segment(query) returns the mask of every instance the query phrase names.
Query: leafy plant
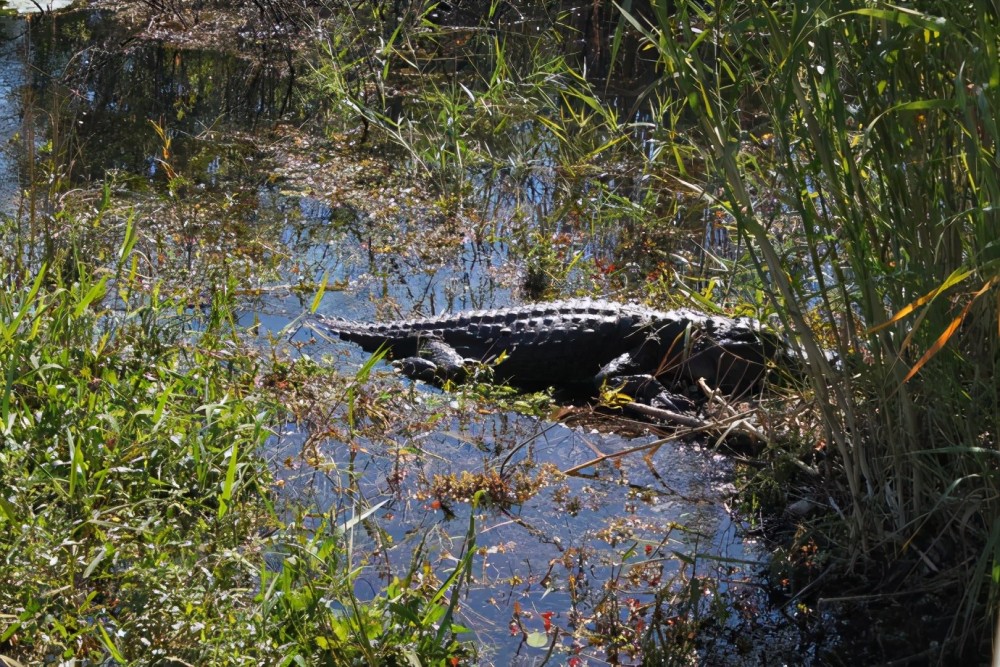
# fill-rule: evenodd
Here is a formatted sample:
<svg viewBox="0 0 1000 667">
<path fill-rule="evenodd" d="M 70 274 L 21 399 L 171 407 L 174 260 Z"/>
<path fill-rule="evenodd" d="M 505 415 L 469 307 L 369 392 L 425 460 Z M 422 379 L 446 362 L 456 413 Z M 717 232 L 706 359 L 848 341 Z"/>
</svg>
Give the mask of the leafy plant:
<svg viewBox="0 0 1000 667">
<path fill-rule="evenodd" d="M 458 643 L 457 636 L 469 631 L 456 622 L 455 615 L 465 582 L 471 574 L 476 532 L 474 514 L 470 513 L 469 525 L 461 555 L 451 572 L 440 582 L 428 577 L 429 566 L 424 560 L 422 543 L 414 551 L 409 572 L 401 578 L 393 578 L 374 599 L 362 601 L 354 592 L 364 573 L 363 568 L 355 566 L 357 556 L 343 546 L 354 542 L 346 535 L 372 515 L 381 505 L 376 505 L 338 526 L 325 523 L 310 535 L 301 535 L 288 543 L 279 570 L 262 570 L 260 598 L 265 621 L 277 624 L 273 635 L 285 657 L 280 664 L 297 664 L 310 656 L 319 655 L 324 663 L 338 665 L 403 665 L 420 664 L 448 666 L 468 663 L 473 656 L 470 645 Z"/>
<path fill-rule="evenodd" d="M 952 639 L 982 638 L 990 632 L 998 585 L 988 574 L 997 557 L 996 486 L 992 466 L 981 452 L 996 446 L 996 421 L 998 348 L 995 253 L 999 225 L 992 206 L 998 195 L 996 178 L 997 26 L 989 3 L 922 3 L 920 11 L 879 2 L 762 3 L 722 0 L 712 3 L 680 3 L 676 14 L 657 6 L 648 20 L 622 13 L 658 55 L 665 74 L 656 84 L 657 95 L 682 102 L 708 167 L 705 181 L 688 184 L 732 216 L 778 313 L 810 359 L 815 403 L 837 465 L 827 469 L 828 481 L 843 485 L 845 548 L 857 557 L 903 558 L 907 551 L 947 542 L 965 556 L 934 566 L 960 569 L 962 603 L 953 607 Z M 770 120 L 751 136 L 742 121 L 745 108 L 758 109 Z M 845 362 L 839 369 L 828 362 L 814 323 Z M 780 251 L 780 235 L 798 237 L 802 250 L 790 256 Z M 957 526 L 955 515 L 973 518 L 973 532 Z M 806 269 L 803 280 L 788 269 L 790 261 Z M 902 326 L 915 311 L 920 313 L 911 326 Z"/>
</svg>

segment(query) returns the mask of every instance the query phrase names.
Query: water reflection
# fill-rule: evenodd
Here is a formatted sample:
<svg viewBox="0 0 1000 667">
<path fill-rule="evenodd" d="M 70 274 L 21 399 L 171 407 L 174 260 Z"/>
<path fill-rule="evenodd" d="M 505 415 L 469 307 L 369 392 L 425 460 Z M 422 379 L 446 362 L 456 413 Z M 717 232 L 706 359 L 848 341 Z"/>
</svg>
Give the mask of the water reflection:
<svg viewBox="0 0 1000 667">
<path fill-rule="evenodd" d="M 511 623 L 530 631 L 542 630 L 544 619 L 565 631 L 562 650 L 585 657 L 607 659 L 606 651 L 581 640 L 617 608 L 623 621 L 646 617 L 664 587 L 693 575 L 689 564 L 710 553 L 739 561 L 748 559 L 722 501 L 730 494 L 728 464 L 719 454 L 672 442 L 646 460 L 637 455 L 597 465 L 585 475 L 567 477 L 541 489 L 536 496 L 507 510 L 487 509 L 476 513 L 478 536 L 474 583 L 462 602 L 463 623 L 472 627 L 483 650 L 482 664 L 515 665 L 515 656 L 540 661 L 546 651 L 526 646 L 521 630 L 512 631 Z M 416 435 L 390 432 L 378 441 L 363 438 L 350 444 L 328 440 L 321 445 L 322 472 L 299 459 L 305 435 L 294 427 L 277 439 L 272 449 L 275 460 L 297 463 L 278 467 L 286 494 L 316 508 L 319 515 L 350 517 L 353 503 L 363 499 L 364 507 L 388 500 L 378 514 L 378 532 L 387 535 L 359 549 L 383 554 L 391 566 L 384 572 L 373 566 L 358 585 L 358 594 L 366 598 L 385 587 L 382 578 L 407 570 L 414 547 L 422 541 L 435 568 L 449 568 L 468 525 L 470 506 L 459 502 L 442 508 L 427 492 L 427 479 L 494 469 L 504 462 L 508 475 L 521 468 L 539 472 L 548 464 L 562 470 L 643 442 L 606 434 L 591 433 L 513 414 L 499 414 L 470 421 L 457 417 Z M 624 652 L 616 664 L 636 664 Z M 628 605 L 645 610 L 637 617 L 628 613 Z M 711 556 L 699 567 L 712 570 Z M 404 473 L 399 467 L 399 456 L 405 456 Z"/>
<path fill-rule="evenodd" d="M 20 183 L 17 154 L 14 147 L 21 124 L 22 108 L 20 102 L 20 91 L 24 83 L 24 74 L 23 51 L 25 47 L 24 27 L 23 22 L 0 17 L 0 144 L 3 148 L 0 152 L 0 214 L 13 215 L 16 211 Z"/>
<path fill-rule="evenodd" d="M 253 129 L 262 121 L 275 121 L 289 110 L 294 81 L 283 58 L 249 52 L 241 54 L 174 47 L 159 41 L 135 40 L 106 12 L 92 10 L 68 12 L 33 20 L 5 19 L 5 50 L 21 43 L 18 56 L 9 55 L 4 72 L 30 69 L 31 77 L 16 83 L 25 86 L 32 99 L 18 98 L 34 107 L 38 132 L 58 150 L 60 133 L 71 146 L 75 180 L 102 180 L 107 170 L 115 169 L 154 177 L 162 171 L 163 142 L 149 126 L 152 121 L 164 127 L 172 141 L 168 157 L 175 170 L 182 170 L 205 149 L 203 138 L 210 132 Z M 222 163 L 210 164 L 215 156 L 210 156 L 198 173 L 219 169 Z"/>
</svg>

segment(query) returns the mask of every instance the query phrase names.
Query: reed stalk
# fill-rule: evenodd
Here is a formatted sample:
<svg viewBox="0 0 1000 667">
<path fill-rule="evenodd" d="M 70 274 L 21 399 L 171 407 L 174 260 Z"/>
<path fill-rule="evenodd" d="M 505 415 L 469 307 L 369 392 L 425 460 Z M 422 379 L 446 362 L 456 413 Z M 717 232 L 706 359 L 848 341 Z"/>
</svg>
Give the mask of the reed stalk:
<svg viewBox="0 0 1000 667">
<path fill-rule="evenodd" d="M 962 602 L 955 605 L 950 637 L 965 648 L 990 635 L 998 588 L 993 568 L 1000 554 L 997 459 L 1000 268 L 997 107 L 1000 103 L 1000 32 L 992 2 L 922 2 L 919 11 L 879 1 L 833 0 L 809 3 L 721 0 L 713 3 L 680 3 L 675 14 L 655 6 L 647 20 L 626 12 L 625 17 L 659 56 L 664 75 L 656 82 L 657 96 L 681 100 L 708 167 L 705 180 L 689 184 L 732 217 L 781 317 L 810 360 L 810 386 L 836 465 L 828 468 L 828 481 L 843 490 L 832 504 L 843 504 L 844 549 L 852 560 L 919 558 L 953 573 Z M 750 133 L 740 120 L 748 108 L 767 115 L 766 131 Z M 833 347 L 843 364 L 830 365 L 822 348 Z M 792 232 L 795 251 L 781 237 Z M 933 562 L 942 549 L 951 555 Z"/>
</svg>

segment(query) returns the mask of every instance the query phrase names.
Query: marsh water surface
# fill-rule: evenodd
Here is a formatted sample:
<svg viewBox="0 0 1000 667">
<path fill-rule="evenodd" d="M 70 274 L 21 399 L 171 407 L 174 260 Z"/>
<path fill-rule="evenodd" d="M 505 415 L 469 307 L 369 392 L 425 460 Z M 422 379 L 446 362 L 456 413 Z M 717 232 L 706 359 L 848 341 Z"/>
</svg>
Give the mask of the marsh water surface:
<svg viewBox="0 0 1000 667">
<path fill-rule="evenodd" d="M 471 178 L 483 208 L 443 219 L 432 194 L 391 169 L 394 162 L 330 140 L 316 125 L 317 103 L 302 94 L 281 53 L 178 48 L 156 40 L 132 40 L 102 11 L 79 11 L 34 21 L 4 18 L 0 70 L 0 134 L 7 146 L 0 160 L 0 191 L 7 215 L 31 216 L 17 194 L 39 179 L 61 184 L 51 197 L 81 196 L 107 185 L 117 199 L 134 209 L 150 278 L 197 301 L 225 288 L 242 298 L 242 322 L 287 354 L 307 354 L 353 374 L 366 357 L 348 345 L 323 339 L 302 323 L 321 282 L 327 285 L 318 313 L 360 319 L 498 306 L 517 301 L 523 268 L 511 257 L 508 231 L 519 219 L 502 183 Z M 370 555 L 356 591 L 361 598 L 377 594 L 388 578 L 413 565 L 414 549 L 421 545 L 427 578 L 438 577 L 456 560 L 472 515 L 477 533 L 474 583 L 460 608 L 462 622 L 480 642 L 483 664 L 542 664 L 556 640 L 552 664 L 628 664 L 640 660 L 642 637 L 651 622 L 681 631 L 695 619 L 713 618 L 715 640 L 701 644 L 691 658 L 709 664 L 807 664 L 819 649 L 799 647 L 800 637 L 775 631 L 785 613 L 764 594 L 762 557 L 726 504 L 732 493 L 732 463 L 710 443 L 667 443 L 661 447 L 601 462 L 568 477 L 557 474 L 596 458 L 652 442 L 658 435 L 631 437 L 511 411 L 495 412 L 396 376 L 379 376 L 384 386 L 407 390 L 422 427 L 393 421 L 376 437 L 318 439 L 301 424 L 288 424 L 272 438 L 266 455 L 274 460 L 283 506 L 313 508 L 306 516 L 347 519 L 362 508 L 377 505 L 377 530 L 352 532 Z M 433 496 L 433 480 L 489 473 L 520 474 L 538 483 L 532 493 L 506 506 L 473 509 L 471 503 Z M 531 201 L 535 209 L 552 209 L 554 192 L 543 176 L 535 178 Z M 571 234 L 576 221 L 544 233 Z M 308 440 L 314 456 L 301 456 Z"/>
</svg>

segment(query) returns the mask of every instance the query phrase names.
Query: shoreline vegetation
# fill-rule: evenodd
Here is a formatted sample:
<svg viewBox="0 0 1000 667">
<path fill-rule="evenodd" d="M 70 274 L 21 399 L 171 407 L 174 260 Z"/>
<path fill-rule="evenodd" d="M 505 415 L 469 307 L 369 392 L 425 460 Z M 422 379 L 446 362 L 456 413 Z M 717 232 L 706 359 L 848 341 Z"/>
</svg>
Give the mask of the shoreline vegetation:
<svg viewBox="0 0 1000 667">
<path fill-rule="evenodd" d="M 759 318 L 796 340 L 810 363 L 806 380 L 789 380 L 753 407 L 766 447 L 738 463 L 737 508 L 747 530 L 762 536 L 772 553 L 767 593 L 801 619 L 846 618 L 836 651 L 811 656 L 812 664 L 981 664 L 991 660 L 1000 605 L 1000 124 L 1000 22 L 991 1 L 928 0 L 915 9 L 878 0 L 609 2 L 541 9 L 511 0 L 397 3 L 271 0 L 229 4 L 147 1 L 103 4 L 151 37 L 240 34 L 240 43 L 283 54 L 277 59 L 307 116 L 270 135 L 268 162 L 295 143 L 362 157 L 375 176 L 357 198 L 411 181 L 422 189 L 410 197 L 432 222 L 397 231 L 398 217 L 371 215 L 361 245 L 372 258 L 417 246 L 414 263 L 429 267 L 460 245 L 503 243 L 522 300 L 598 294 Z M 245 326 L 247 277 L 272 276 L 297 260 L 258 230 L 217 228 L 200 203 L 175 214 L 198 190 L 175 157 L 168 122 L 149 118 L 161 188 L 150 208 L 113 172 L 98 191 L 73 184 L 76 145 L 64 130 L 81 116 L 52 112 L 44 141 L 25 120 L 25 204 L 3 220 L 0 369 L 0 664 L 277 665 L 472 665 L 479 650 L 459 618 L 464 594 L 477 575 L 477 510 L 516 505 L 562 474 L 550 468 L 434 478 L 422 492 L 433 506 L 468 505 L 469 525 L 452 543 L 447 568 L 429 566 L 422 540 L 406 573 L 384 578 L 384 589 L 359 594 L 364 569 L 387 567 L 376 504 L 345 494 L 343 513 L 318 514 L 285 498 L 265 445 L 290 422 L 310 426 L 300 459 L 333 477 L 316 444 L 326 437 L 350 444 L 350 466 L 365 437 L 406 414 L 426 430 L 441 416 L 375 379 L 376 357 L 349 378 L 303 352 L 297 321 L 262 344 L 258 322 Z M 680 593 L 665 581 L 653 605 L 618 612 L 626 620 L 604 633 L 587 628 L 586 640 L 627 664 L 696 664 L 726 611 L 705 611 L 704 582 L 693 576 Z M 450 411 L 509 410 L 547 416 L 551 398 L 463 388 Z M 568 665 L 584 665 L 579 652 L 566 654 L 544 613 L 544 632 L 528 630 L 516 608 L 511 631 Z M 324 273 L 299 277 L 303 310 L 316 309 L 333 285 Z M 284 170 L 289 189 L 320 188 L 322 161 Z M 502 223 L 488 219 L 483 199 L 515 211 Z M 156 214 L 164 226 L 192 216 L 203 228 L 153 229 Z M 211 252 L 201 253 L 197 235 L 218 234 Z"/>
</svg>

